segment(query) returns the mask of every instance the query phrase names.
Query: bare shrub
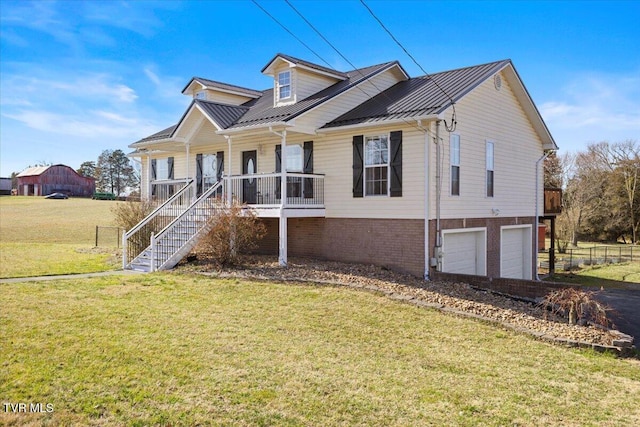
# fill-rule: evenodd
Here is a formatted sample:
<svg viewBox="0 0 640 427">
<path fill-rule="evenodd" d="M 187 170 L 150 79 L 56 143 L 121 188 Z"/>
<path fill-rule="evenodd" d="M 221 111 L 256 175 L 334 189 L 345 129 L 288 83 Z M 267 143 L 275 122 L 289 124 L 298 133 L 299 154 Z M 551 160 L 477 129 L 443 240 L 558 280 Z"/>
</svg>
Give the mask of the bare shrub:
<svg viewBox="0 0 640 427">
<path fill-rule="evenodd" d="M 132 201 L 130 200 L 125 202 L 116 204 L 112 209 L 115 225 L 119 226 L 128 231 L 149 215 L 155 207 L 155 204 L 147 200 L 137 201 Z"/>
<path fill-rule="evenodd" d="M 239 254 L 255 249 L 266 233 L 266 225 L 250 210 L 237 203 L 235 203 L 210 219 L 210 231 L 199 241 L 198 251 L 204 258 L 219 265 L 232 265 L 237 263 Z"/>
<path fill-rule="evenodd" d="M 584 324 L 588 322 L 606 327 L 611 326 L 612 323 L 608 316 L 608 312 L 613 311 L 609 306 L 600 302 L 595 297 L 598 292 L 590 291 L 586 291 L 574 288 L 565 288 L 548 293 L 543 301 L 541 305 L 545 307 L 550 308 L 553 313 L 567 317 L 569 324 Z"/>
</svg>

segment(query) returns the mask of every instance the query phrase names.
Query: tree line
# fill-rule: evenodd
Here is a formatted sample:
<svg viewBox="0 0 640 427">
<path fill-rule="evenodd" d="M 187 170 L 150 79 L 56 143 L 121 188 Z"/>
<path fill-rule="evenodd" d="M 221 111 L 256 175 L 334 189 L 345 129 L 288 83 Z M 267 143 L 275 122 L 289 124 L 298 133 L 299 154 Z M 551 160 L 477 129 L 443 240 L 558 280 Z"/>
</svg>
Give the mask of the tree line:
<svg viewBox="0 0 640 427">
<path fill-rule="evenodd" d="M 611 242 L 640 243 L 640 190 L 639 186 L 640 174 L 640 145 L 634 140 L 611 143 L 605 141 L 588 145 L 585 151 L 564 154 L 559 156 L 553 154 L 545 160 L 544 171 L 545 188 L 563 188 L 563 212 L 557 217 L 556 236 L 561 246 L 571 244 L 576 246 L 579 240 Z"/>
<path fill-rule="evenodd" d="M 109 192 L 119 196 L 126 192 L 130 192 L 138 188 L 140 181 L 140 177 L 130 160 L 121 149 L 113 150 L 103 150 L 96 161 L 86 161 L 81 164 L 77 171 L 80 175 L 95 178 L 96 182 L 96 191 L 101 192 Z"/>
</svg>

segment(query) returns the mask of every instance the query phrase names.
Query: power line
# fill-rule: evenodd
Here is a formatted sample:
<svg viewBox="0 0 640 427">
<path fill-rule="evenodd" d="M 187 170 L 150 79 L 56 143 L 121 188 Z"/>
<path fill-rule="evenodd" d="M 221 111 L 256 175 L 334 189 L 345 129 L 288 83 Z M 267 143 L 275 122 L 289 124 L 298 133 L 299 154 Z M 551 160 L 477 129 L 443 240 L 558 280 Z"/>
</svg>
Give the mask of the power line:
<svg viewBox="0 0 640 427">
<path fill-rule="evenodd" d="M 297 13 L 304 22 L 308 25 L 341 57 L 353 68 L 353 71 L 359 74 L 381 94 L 386 97 L 389 101 L 394 101 L 367 76 L 359 69 L 336 47 L 299 11 L 287 0 L 284 1 L 289 5 L 289 7 Z M 256 0 L 251 1 L 257 6 L 268 16 L 322 61 L 332 70 L 337 71 L 333 66 L 312 49 L 276 18 L 260 5 Z M 425 132 L 433 136 L 430 130 L 416 124 L 412 123 L 401 117 L 402 121 L 420 131 Z M 366 92 L 363 88 L 358 85 L 353 86 L 361 91 L 366 96 L 370 99 L 375 97 Z"/>
<path fill-rule="evenodd" d="M 420 69 L 436 86 L 450 101 L 453 109 L 452 120 L 451 126 L 447 125 L 445 120 L 445 126 L 449 132 L 455 131 L 456 124 L 456 119 L 455 104 L 452 98 L 431 76 L 417 61 L 375 14 L 371 9 L 365 2 L 364 0 L 360 0 L 361 4 L 368 10 L 371 15 L 387 33 L 398 46 L 405 52 Z"/>
<path fill-rule="evenodd" d="M 330 67 L 332 66 L 323 58 L 303 41 L 299 38 L 283 24 L 276 18 L 260 5 L 256 0 L 251 1 L 259 8 L 274 21 L 279 25 L 293 37 L 304 46 L 317 57 L 326 64 Z"/>
</svg>

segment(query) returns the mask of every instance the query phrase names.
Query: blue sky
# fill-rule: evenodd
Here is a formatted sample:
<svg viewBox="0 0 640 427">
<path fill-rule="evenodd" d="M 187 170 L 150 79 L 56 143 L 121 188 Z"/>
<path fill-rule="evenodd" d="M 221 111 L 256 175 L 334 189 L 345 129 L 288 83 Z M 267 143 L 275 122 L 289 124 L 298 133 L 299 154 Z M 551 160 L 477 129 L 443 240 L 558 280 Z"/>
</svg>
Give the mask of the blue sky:
<svg viewBox="0 0 640 427">
<path fill-rule="evenodd" d="M 268 89 L 272 82 L 259 71 L 278 52 L 326 65 L 250 1 L 79 1 L 31 1 L 0 0 L 0 177 L 39 162 L 63 163 L 76 168 L 85 160 L 95 160 L 104 149 L 127 149 L 128 144 L 177 122 L 190 100 L 180 92 L 194 75 L 257 89 Z M 367 1 L 368 5 L 429 73 L 511 58 L 562 152 L 583 150 L 590 142 L 640 139 L 640 1 L 481 1 Z M 357 67 L 398 59 L 412 77 L 423 74 L 379 26 L 358 0 L 352 1 L 289 1 Z M 338 71 L 352 68 L 282 1 L 256 0 Z"/>
</svg>

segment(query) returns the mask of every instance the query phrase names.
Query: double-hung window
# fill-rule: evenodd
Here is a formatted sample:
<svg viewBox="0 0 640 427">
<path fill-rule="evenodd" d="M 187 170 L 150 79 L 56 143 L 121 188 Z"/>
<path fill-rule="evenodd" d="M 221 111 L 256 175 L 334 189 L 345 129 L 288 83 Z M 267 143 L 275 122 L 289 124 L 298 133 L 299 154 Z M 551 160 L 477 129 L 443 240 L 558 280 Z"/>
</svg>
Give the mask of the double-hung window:
<svg viewBox="0 0 640 427">
<path fill-rule="evenodd" d="M 494 197 L 494 143 L 488 140 L 486 143 L 486 197 Z"/>
<path fill-rule="evenodd" d="M 278 98 L 280 101 L 285 100 L 290 98 L 292 94 L 291 85 L 291 71 L 284 71 L 279 73 L 278 74 Z"/>
<path fill-rule="evenodd" d="M 364 164 L 365 172 L 365 195 L 388 195 L 389 150 L 388 136 L 383 136 L 367 137 L 365 141 L 365 160 Z"/>
<path fill-rule="evenodd" d="M 460 136 L 456 134 L 452 134 L 450 138 L 450 194 L 453 196 L 460 196 Z"/>
<path fill-rule="evenodd" d="M 157 180 L 165 180 L 169 179 L 169 159 L 167 158 L 156 159 L 156 168 L 155 173 L 156 171 L 155 178 Z"/>
<path fill-rule="evenodd" d="M 304 151 L 302 145 L 298 144 L 286 146 L 286 171 L 289 172 L 302 173 L 304 165 Z M 288 177 L 287 182 L 287 195 L 290 197 L 302 197 L 302 179 L 299 177 Z"/>
</svg>

